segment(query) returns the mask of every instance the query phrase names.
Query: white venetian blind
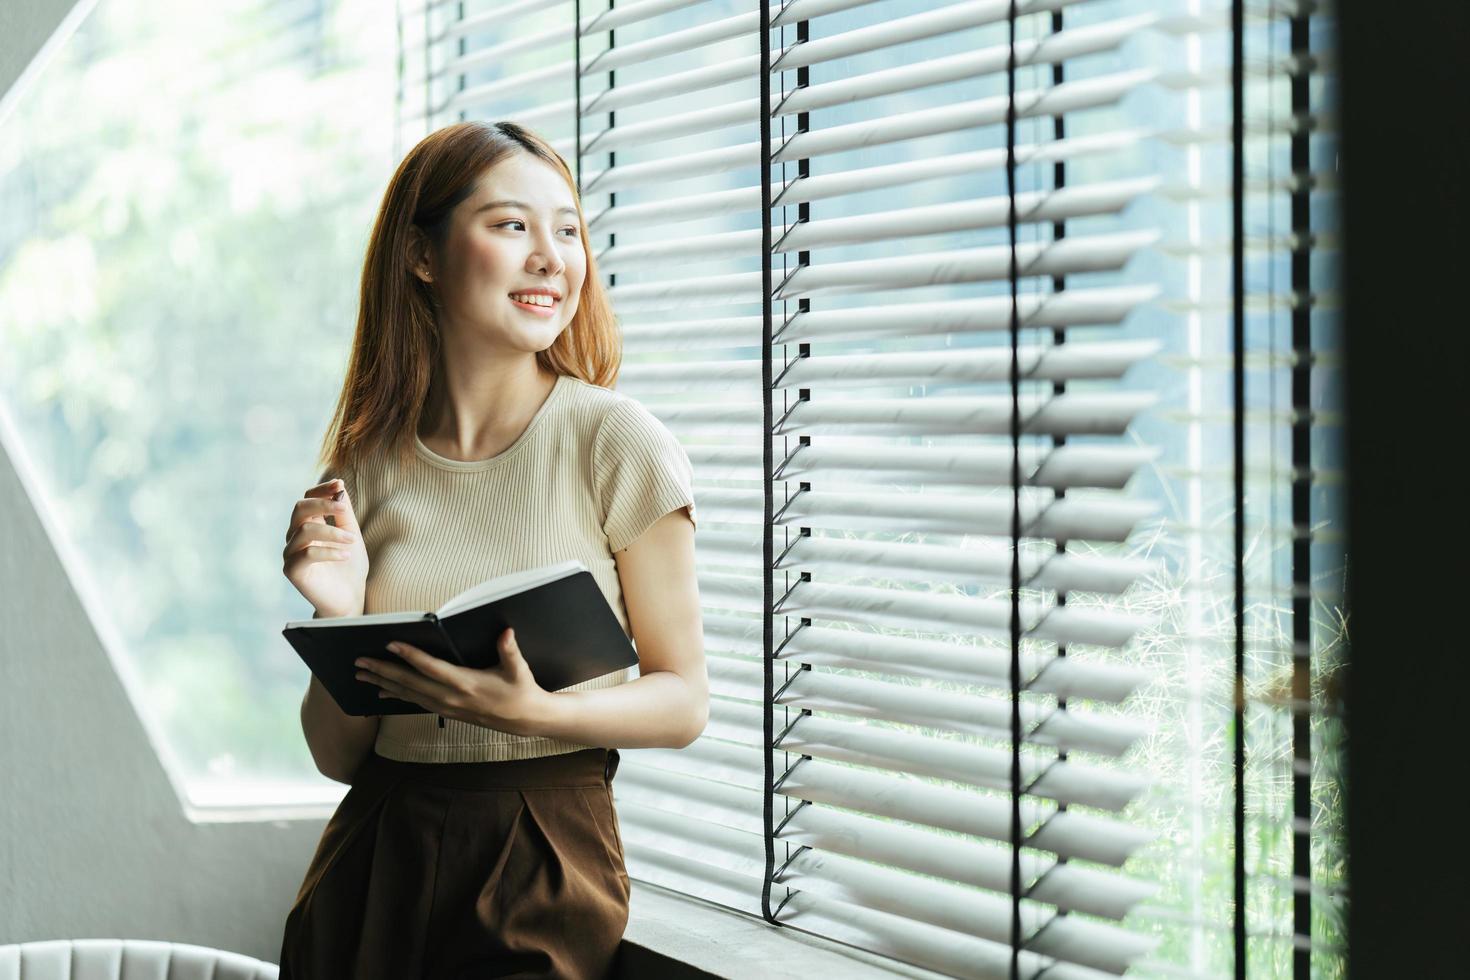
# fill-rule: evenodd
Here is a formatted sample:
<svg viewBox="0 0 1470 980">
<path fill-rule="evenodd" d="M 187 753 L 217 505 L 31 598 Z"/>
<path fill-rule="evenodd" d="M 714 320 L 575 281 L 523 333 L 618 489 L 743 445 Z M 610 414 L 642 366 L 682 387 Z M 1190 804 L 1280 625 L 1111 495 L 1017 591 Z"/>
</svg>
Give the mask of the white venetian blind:
<svg viewBox="0 0 1470 980">
<path fill-rule="evenodd" d="M 631 876 L 953 976 L 1009 976 L 1015 915 L 1020 914 L 1019 975 L 1076 978 L 1123 974 L 1155 945 L 1128 917 L 1157 887 L 1129 874 L 1128 859 L 1154 835 L 1131 807 L 1151 782 L 1127 757 L 1146 730 L 1126 709 L 1149 675 L 1114 658 L 1145 624 L 1116 600 L 1154 566 L 1130 555 L 1129 539 L 1155 509 L 1127 487 L 1157 453 L 1129 428 L 1155 400 L 1120 381 L 1161 346 L 1123 331 L 1131 317 L 1166 300 L 1152 275 L 1164 235 L 1150 220 L 1162 203 L 1193 193 L 1140 163 L 1147 140 L 1209 138 L 1176 119 L 1145 131 L 1115 110 L 1136 93 L 1226 82 L 1124 57 L 1226 23 L 1221 17 L 1168 17 L 1132 4 L 1054 0 L 1016 3 L 1015 98 L 1008 97 L 1009 1 L 798 0 L 769 7 L 769 52 L 763 57 L 761 3 L 678 0 L 577 4 L 536 2 L 440 5 L 406 19 L 405 51 L 423 57 L 428 129 L 464 118 L 509 119 L 544 132 L 579 169 L 599 266 L 624 327 L 626 359 L 618 388 L 640 399 L 681 438 L 694 465 L 700 523 L 697 545 L 712 699 L 708 730 L 689 748 L 626 750 L 615 791 Z M 1019 688 L 1012 692 L 1012 549 L 1019 551 Z M 1014 106 L 1014 196 L 1007 191 L 1007 113 Z M 1019 332 L 1011 349 L 1012 206 Z M 1018 366 L 1019 439 L 1012 439 L 1012 354 Z M 1012 693 L 1019 695 L 1020 744 L 1012 743 Z M 769 252 L 762 230 L 764 196 L 771 198 Z M 770 87 L 763 135 L 761 85 Z"/>
</svg>

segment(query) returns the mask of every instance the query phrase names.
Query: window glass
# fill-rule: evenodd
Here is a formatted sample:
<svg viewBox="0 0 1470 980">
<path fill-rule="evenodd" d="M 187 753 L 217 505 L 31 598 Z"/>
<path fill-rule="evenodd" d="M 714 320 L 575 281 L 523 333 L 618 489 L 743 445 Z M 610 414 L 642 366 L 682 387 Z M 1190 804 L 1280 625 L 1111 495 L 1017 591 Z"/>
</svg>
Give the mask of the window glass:
<svg viewBox="0 0 1470 980">
<path fill-rule="evenodd" d="M 140 684 L 138 708 L 164 737 L 196 799 L 283 797 L 288 787 L 322 787 L 301 735 L 298 713 L 308 674 L 279 633 L 285 620 L 310 617 L 311 609 L 283 576 L 279 558 L 292 503 L 314 479 L 318 445 L 336 397 L 355 321 L 359 270 L 378 200 L 395 164 L 396 33 L 391 8 L 364 0 L 189 2 L 102 0 L 21 95 L 0 131 L 0 393 L 54 514 L 83 566 L 71 570 L 109 620 L 104 630 Z"/>
</svg>

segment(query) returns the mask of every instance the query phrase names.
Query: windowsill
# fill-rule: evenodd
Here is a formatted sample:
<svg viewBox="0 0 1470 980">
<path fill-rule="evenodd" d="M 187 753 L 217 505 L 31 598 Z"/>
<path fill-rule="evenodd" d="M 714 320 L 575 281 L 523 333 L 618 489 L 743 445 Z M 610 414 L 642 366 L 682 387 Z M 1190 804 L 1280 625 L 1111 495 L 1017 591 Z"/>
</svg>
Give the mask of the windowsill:
<svg viewBox="0 0 1470 980">
<path fill-rule="evenodd" d="M 944 976 L 796 930 L 775 926 L 759 918 L 635 879 L 632 890 L 629 921 L 623 942 L 719 977 L 752 977 L 803 980 L 816 976 L 840 977 L 844 980 L 873 980 L 898 976 L 935 980 Z"/>
<path fill-rule="evenodd" d="M 181 801 L 186 817 L 193 823 L 274 822 L 303 820 L 325 822 L 334 812 L 349 789 L 348 785 L 323 778 L 315 780 L 279 780 L 230 778 L 189 780 L 184 786 L 185 798 Z"/>
</svg>

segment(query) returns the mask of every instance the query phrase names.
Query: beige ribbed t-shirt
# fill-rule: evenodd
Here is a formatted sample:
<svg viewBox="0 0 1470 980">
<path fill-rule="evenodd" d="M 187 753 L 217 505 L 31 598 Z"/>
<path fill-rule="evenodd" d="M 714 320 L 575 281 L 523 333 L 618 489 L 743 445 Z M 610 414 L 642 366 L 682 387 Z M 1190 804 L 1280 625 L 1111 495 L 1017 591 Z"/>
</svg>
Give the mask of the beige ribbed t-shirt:
<svg viewBox="0 0 1470 980">
<path fill-rule="evenodd" d="M 626 547 L 660 517 L 687 505 L 690 521 L 695 521 L 691 463 L 680 443 L 658 419 L 632 397 L 564 375 L 516 441 L 491 459 L 458 462 L 434 453 L 417 438 L 411 464 L 400 469 L 394 451 L 382 448 L 343 473 L 370 561 L 364 613 L 432 610 L 454 595 L 490 577 L 575 558 L 589 569 L 626 633 L 631 636 L 613 553 Z M 383 715 L 375 745 L 375 752 L 390 759 L 421 762 L 505 761 L 560 754 L 591 747 L 557 739 L 521 736 L 450 719 L 441 727 L 435 714 Z M 623 684 L 635 676 L 636 668 L 627 668 L 574 685 L 566 690 L 595 690 Z"/>
</svg>

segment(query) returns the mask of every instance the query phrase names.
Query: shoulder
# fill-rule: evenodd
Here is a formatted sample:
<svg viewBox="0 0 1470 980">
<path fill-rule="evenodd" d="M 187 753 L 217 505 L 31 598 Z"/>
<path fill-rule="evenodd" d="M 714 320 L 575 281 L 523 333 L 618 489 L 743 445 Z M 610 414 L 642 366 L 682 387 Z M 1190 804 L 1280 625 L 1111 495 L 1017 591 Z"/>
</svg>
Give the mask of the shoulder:
<svg viewBox="0 0 1470 980">
<path fill-rule="evenodd" d="M 635 400 L 623 393 L 585 381 L 575 376 L 567 375 L 564 382 L 568 388 L 565 401 L 572 414 L 581 417 L 590 418 L 599 423 L 609 415 L 627 404 L 637 404 Z"/>
<path fill-rule="evenodd" d="M 589 383 L 573 376 L 567 376 L 569 388 L 566 401 L 570 416 L 578 427 L 591 435 L 595 447 L 625 439 L 662 441 L 673 438 L 666 426 L 640 402 L 629 395 L 607 388 Z"/>
<path fill-rule="evenodd" d="M 664 422 L 635 398 L 607 389 L 585 384 L 574 390 L 584 398 L 589 418 L 596 418 L 596 429 L 591 448 L 591 472 L 609 552 L 615 554 L 624 550 L 660 517 L 686 507 L 692 524 L 695 520 L 692 467 L 685 448 Z"/>
</svg>

